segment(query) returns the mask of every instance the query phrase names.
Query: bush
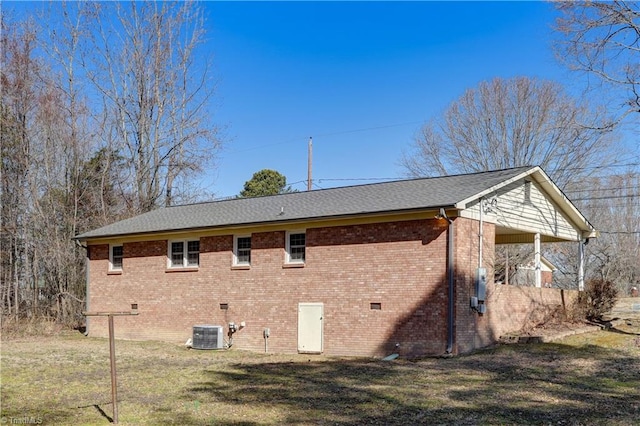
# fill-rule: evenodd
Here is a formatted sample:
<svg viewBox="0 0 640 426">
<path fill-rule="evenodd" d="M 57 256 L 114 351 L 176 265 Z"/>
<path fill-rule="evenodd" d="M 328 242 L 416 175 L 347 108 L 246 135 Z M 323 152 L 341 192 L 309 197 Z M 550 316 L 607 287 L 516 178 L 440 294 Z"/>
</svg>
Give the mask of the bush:
<svg viewBox="0 0 640 426">
<path fill-rule="evenodd" d="M 602 279 L 592 279 L 586 283 L 584 295 L 582 296 L 585 312 L 585 317 L 590 320 L 598 320 L 602 319 L 603 315 L 611 311 L 617 301 L 618 293 L 617 287 L 613 282 Z"/>
</svg>

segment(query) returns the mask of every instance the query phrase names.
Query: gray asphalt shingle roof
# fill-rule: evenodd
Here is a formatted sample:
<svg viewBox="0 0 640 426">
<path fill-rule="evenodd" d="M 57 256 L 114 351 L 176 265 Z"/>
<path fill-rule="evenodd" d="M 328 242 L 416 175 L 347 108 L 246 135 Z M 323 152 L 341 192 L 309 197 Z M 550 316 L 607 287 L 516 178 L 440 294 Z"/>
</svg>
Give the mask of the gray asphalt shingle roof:
<svg viewBox="0 0 640 426">
<path fill-rule="evenodd" d="M 453 206 L 458 202 L 469 198 L 532 169 L 532 167 L 521 167 L 512 169 L 438 177 L 414 179 L 284 194 L 264 197 L 235 199 L 161 208 L 78 235 L 76 239 L 83 240 L 106 237 L 231 226 L 273 223 L 296 220 L 351 216 L 355 215 L 430 209 Z"/>
</svg>

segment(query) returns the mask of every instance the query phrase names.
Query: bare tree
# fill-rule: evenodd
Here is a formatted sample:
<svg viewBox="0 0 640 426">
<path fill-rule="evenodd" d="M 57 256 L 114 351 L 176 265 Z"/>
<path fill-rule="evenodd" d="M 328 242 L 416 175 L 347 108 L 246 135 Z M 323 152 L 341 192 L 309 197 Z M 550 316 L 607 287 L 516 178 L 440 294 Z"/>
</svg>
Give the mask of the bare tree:
<svg viewBox="0 0 640 426">
<path fill-rule="evenodd" d="M 2 14 L 2 51 L 0 73 L 1 175 L 1 235 L 0 304 L 3 318 L 46 317 L 68 324 L 77 321 L 85 296 L 84 250 L 71 240 L 78 233 L 184 197 L 193 185 L 191 177 L 212 159 L 218 144 L 209 108 L 213 86 L 209 78 L 208 63 L 193 56 L 203 39 L 203 21 L 198 9 L 193 3 L 145 3 L 122 5 L 118 3 L 52 3 L 40 23 L 12 21 Z"/>
<path fill-rule="evenodd" d="M 519 77 L 506 80 L 499 78 L 480 83 L 477 88 L 467 90 L 459 99 L 450 104 L 442 116 L 432 120 L 422 128 L 412 147 L 412 151 L 404 155 L 402 162 L 408 173 L 413 176 L 429 176 L 453 173 L 483 171 L 529 165 L 540 165 L 560 187 L 588 172 L 587 168 L 611 162 L 610 141 L 607 132 L 601 130 L 607 121 L 603 114 L 591 110 L 564 93 L 561 86 L 554 82 Z"/>
<path fill-rule="evenodd" d="M 79 144 L 82 138 L 75 136 L 77 128 L 73 121 L 77 119 L 72 102 L 65 102 L 70 99 L 55 81 L 49 67 L 34 53 L 39 45 L 38 32 L 33 23 L 16 24 L 7 22 L 3 15 L 2 64 L 2 235 L 3 264 L 2 289 L 3 310 L 13 318 L 46 316 L 53 315 L 63 323 L 74 317 L 82 300 L 82 258 L 71 240 L 77 229 L 77 189 L 76 171 L 83 160 L 83 150 Z"/>
<path fill-rule="evenodd" d="M 561 13 L 555 28 L 564 36 L 556 45 L 559 59 L 573 70 L 582 71 L 602 82 L 607 90 L 598 93 L 608 97 L 613 93 L 621 112 L 619 120 L 631 113 L 640 113 L 640 49 L 640 6 L 637 2 L 617 1 L 585 1 L 557 2 L 556 7 Z"/>
<path fill-rule="evenodd" d="M 600 237 L 587 246 L 589 255 L 591 259 L 590 263 L 594 273 L 598 278 L 616 283 L 623 294 L 627 294 L 631 287 L 640 285 L 640 219 L 640 179 L 636 173 L 628 172 L 620 174 L 597 178 L 589 178 L 586 185 L 580 190 L 573 190 L 570 194 L 582 211 L 586 212 L 600 233 Z"/>
<path fill-rule="evenodd" d="M 601 168 L 614 162 L 616 154 L 612 149 L 614 133 L 607 118 L 602 112 L 592 110 L 566 94 L 561 86 L 553 82 L 519 77 L 507 80 L 498 78 L 481 84 L 476 88 L 468 90 L 448 107 L 443 114 L 425 125 L 414 142 L 413 151 L 404 156 L 403 163 L 410 175 L 419 176 L 473 172 L 522 166 L 540 165 L 561 189 L 584 188 L 585 178 Z M 560 285 L 574 287 L 577 275 L 571 265 L 578 265 L 575 245 L 564 246 L 555 244 L 545 248 L 546 253 L 559 267 Z M 496 271 L 506 279 L 509 272 L 499 265 L 508 263 L 511 267 L 530 260 L 528 247 L 513 247 L 508 250 L 502 249 L 496 251 Z"/>
<path fill-rule="evenodd" d="M 33 119 L 33 111 L 38 98 L 38 84 L 36 75 L 40 65 L 33 58 L 33 51 L 36 46 L 36 34 L 31 23 L 26 23 L 21 26 L 9 24 L 2 15 L 2 25 L 0 78 L 1 88 L 0 108 L 1 130 L 0 135 L 2 162 L 2 186 L 1 199 L 2 207 L 1 226 L 2 274 L 1 278 L 3 315 L 7 313 L 17 318 L 21 314 L 26 289 L 34 287 L 34 282 L 31 265 L 33 254 L 29 243 L 28 234 L 31 227 L 30 202 L 31 198 L 30 189 L 32 145 L 29 133 L 29 128 Z"/>
<path fill-rule="evenodd" d="M 596 93 L 598 98 L 608 103 L 609 109 L 617 115 L 614 125 L 625 123 L 637 129 L 640 110 L 640 4 L 636 2 L 620 1 L 576 1 L 555 3 L 560 15 L 556 23 L 556 28 L 561 36 L 555 46 L 559 60 L 571 69 L 584 74 L 587 78 L 587 91 Z M 588 247 L 592 265 L 596 265 L 599 278 L 616 282 L 620 291 L 627 292 L 630 285 L 638 285 L 640 278 L 639 262 L 640 254 L 640 229 L 638 205 L 638 187 L 639 183 L 637 167 L 635 173 L 631 170 L 625 174 L 613 174 L 605 177 L 588 179 L 582 192 L 576 192 L 577 201 L 582 209 L 590 214 L 596 227 L 601 231 L 601 237 Z"/>
<path fill-rule="evenodd" d="M 124 4 L 118 3 L 94 3 L 85 6 L 93 8 L 92 15 L 97 17 L 98 28 L 84 59 L 87 74 L 104 100 L 105 134 L 116 151 L 121 152 L 131 167 L 128 178 L 132 192 L 135 196 L 135 205 L 131 207 L 137 211 L 148 211 L 162 204 L 170 205 L 181 195 L 174 193 L 181 179 L 187 179 L 211 162 L 219 145 L 216 127 L 213 123 L 211 105 L 214 85 L 211 79 L 208 56 L 206 52 L 195 62 L 194 55 L 203 42 L 204 30 L 202 14 L 196 3 L 150 2 Z"/>
</svg>

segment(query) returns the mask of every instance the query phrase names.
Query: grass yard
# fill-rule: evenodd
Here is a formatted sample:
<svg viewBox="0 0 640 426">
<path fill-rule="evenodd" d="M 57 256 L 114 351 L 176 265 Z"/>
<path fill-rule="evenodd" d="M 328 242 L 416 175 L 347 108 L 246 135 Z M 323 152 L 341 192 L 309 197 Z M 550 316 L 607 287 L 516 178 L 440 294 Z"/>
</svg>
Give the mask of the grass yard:
<svg viewBox="0 0 640 426">
<path fill-rule="evenodd" d="M 275 424 L 318 425 L 403 425 L 426 424 L 460 425 L 525 424 L 548 425 L 640 425 L 640 321 L 612 329 L 570 337 L 558 343 L 504 345 L 457 358 L 384 361 L 364 359 L 340 359 L 318 356 L 256 354 L 242 351 L 198 351 L 167 343 L 116 341 L 120 425 L 271 425 Z M 1 351 L 1 424 L 105 425 L 110 423 L 112 415 L 108 341 L 66 332 L 52 336 L 3 340 Z"/>
</svg>

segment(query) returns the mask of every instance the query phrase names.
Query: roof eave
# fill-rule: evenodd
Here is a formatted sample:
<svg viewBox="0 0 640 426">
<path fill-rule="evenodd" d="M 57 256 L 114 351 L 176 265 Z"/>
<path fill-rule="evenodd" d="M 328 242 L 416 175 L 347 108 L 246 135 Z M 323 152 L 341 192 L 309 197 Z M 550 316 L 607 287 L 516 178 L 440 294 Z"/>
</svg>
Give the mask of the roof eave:
<svg viewBox="0 0 640 426">
<path fill-rule="evenodd" d="M 449 211 L 458 209 L 453 205 L 448 205 L 444 206 L 433 206 L 418 208 L 398 210 L 392 210 L 376 212 L 362 212 L 349 214 L 321 216 L 304 218 L 295 218 L 276 220 L 265 222 L 264 221 L 205 226 L 185 228 L 160 230 L 131 233 L 119 233 L 91 236 L 79 235 L 72 238 L 80 242 L 98 242 L 104 240 L 112 240 L 120 238 L 142 238 L 157 235 L 161 235 L 182 234 L 190 232 L 198 232 L 229 229 L 229 230 L 262 226 L 281 226 L 289 224 L 301 225 L 305 223 L 320 222 L 327 222 L 360 218 L 364 220 L 378 217 L 395 216 L 401 216 L 419 213 L 427 213 L 434 212 L 434 216 L 438 212 L 443 208 Z"/>
</svg>

